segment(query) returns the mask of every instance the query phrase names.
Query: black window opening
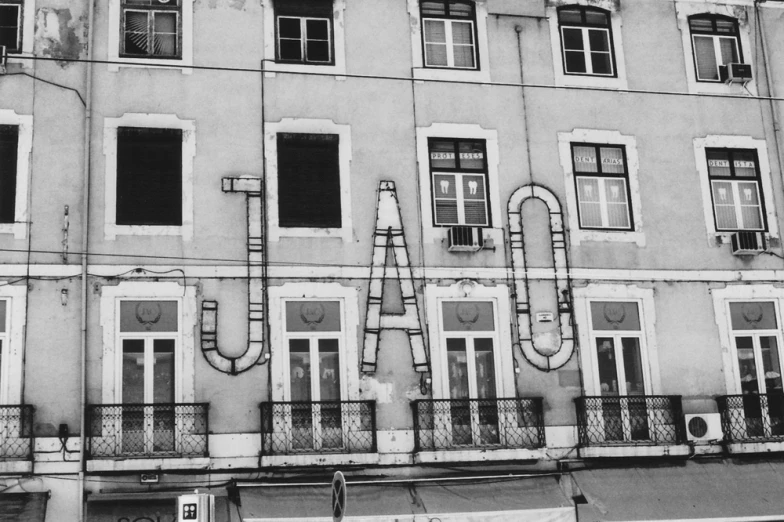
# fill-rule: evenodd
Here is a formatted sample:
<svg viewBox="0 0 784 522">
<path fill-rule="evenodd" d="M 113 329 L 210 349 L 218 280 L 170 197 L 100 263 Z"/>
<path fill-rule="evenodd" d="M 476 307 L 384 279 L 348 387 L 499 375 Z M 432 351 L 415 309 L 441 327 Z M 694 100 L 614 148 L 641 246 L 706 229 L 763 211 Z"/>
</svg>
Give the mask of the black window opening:
<svg viewBox="0 0 784 522">
<path fill-rule="evenodd" d="M 491 227 L 491 220 L 488 193 L 488 173 L 485 140 L 430 138 L 428 142 L 433 208 L 433 222 L 435 226 L 464 226 Z"/>
<path fill-rule="evenodd" d="M 423 0 L 420 4 L 422 24 L 422 34 L 424 58 L 424 66 L 436 68 L 479 69 L 479 59 L 477 51 L 477 35 L 475 5 L 473 1 L 461 0 L 434 0 L 428 1 Z"/>
<path fill-rule="evenodd" d="M 715 223 L 717 231 L 766 231 L 765 211 L 757 151 L 753 149 L 727 149 L 711 148 L 706 150 L 706 155 Z"/>
<path fill-rule="evenodd" d="M 579 6 L 566 6 L 558 9 L 559 30 L 561 39 L 564 73 L 568 75 L 587 75 L 617 77 L 614 49 L 610 12 L 602 9 Z"/>
<path fill-rule="evenodd" d="M 720 67 L 731 63 L 739 63 L 743 61 L 737 19 L 718 15 L 704 14 L 689 17 L 689 25 L 692 41 L 696 77 L 697 81 L 710 82 L 721 82 Z"/>
<path fill-rule="evenodd" d="M 116 225 L 137 225 L 182 226 L 182 149 L 183 131 L 178 129 L 163 129 L 120 127 L 118 131 L 117 156 L 117 192 Z"/>
<path fill-rule="evenodd" d="M 22 24 L 23 4 L 22 0 L 0 0 L 0 46 L 5 46 L 8 53 L 20 53 L 22 49 Z"/>
<path fill-rule="evenodd" d="M 331 134 L 310 134 L 278 133 L 277 138 L 278 166 L 278 214 L 280 227 L 305 228 L 340 228 L 342 224 L 342 214 L 339 157 L 339 136 Z"/>
<path fill-rule="evenodd" d="M 334 65 L 333 12 L 333 0 L 275 0 L 276 35 L 276 58 L 278 62 L 289 63 L 298 63 L 318 65 Z"/>
<path fill-rule="evenodd" d="M 182 57 L 182 0 L 122 0 L 121 41 L 120 55 L 124 57 L 138 57 L 172 59 Z"/>
<path fill-rule="evenodd" d="M 18 142 L 19 127 L 15 125 L 0 125 L 0 223 L 15 223 L 15 207 L 17 174 Z"/>
<path fill-rule="evenodd" d="M 573 169 L 577 196 L 579 224 L 581 229 L 589 229 L 630 231 L 634 229 L 630 195 L 628 165 L 624 146 L 597 144 L 573 143 L 572 148 Z"/>
</svg>

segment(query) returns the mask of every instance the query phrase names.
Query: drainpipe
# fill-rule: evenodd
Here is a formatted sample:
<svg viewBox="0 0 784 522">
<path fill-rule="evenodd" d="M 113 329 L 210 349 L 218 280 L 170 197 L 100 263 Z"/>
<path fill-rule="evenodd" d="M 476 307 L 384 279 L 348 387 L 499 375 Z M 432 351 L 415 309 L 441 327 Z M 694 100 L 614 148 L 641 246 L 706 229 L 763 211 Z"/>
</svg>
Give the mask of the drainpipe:
<svg viewBox="0 0 784 522">
<path fill-rule="evenodd" d="M 776 97 L 774 86 L 771 75 L 771 71 L 767 46 L 762 19 L 760 13 L 759 3 L 766 0 L 755 0 L 754 6 L 756 22 L 761 42 L 762 58 L 765 70 L 765 74 L 768 97 L 771 108 L 773 128 L 779 166 L 780 170 L 784 169 L 784 159 L 782 156 L 781 129 L 777 102 L 773 99 Z"/>
<path fill-rule="evenodd" d="M 86 377 L 88 285 L 87 276 L 88 266 L 90 191 L 91 171 L 90 167 L 91 153 L 92 101 L 92 88 L 94 21 L 94 0 L 89 0 L 87 47 L 85 82 L 85 113 L 83 125 L 83 179 L 81 263 L 81 302 L 80 335 L 80 465 L 78 477 L 79 521 L 85 521 L 85 480 L 86 458 L 85 450 L 86 446 Z"/>
</svg>

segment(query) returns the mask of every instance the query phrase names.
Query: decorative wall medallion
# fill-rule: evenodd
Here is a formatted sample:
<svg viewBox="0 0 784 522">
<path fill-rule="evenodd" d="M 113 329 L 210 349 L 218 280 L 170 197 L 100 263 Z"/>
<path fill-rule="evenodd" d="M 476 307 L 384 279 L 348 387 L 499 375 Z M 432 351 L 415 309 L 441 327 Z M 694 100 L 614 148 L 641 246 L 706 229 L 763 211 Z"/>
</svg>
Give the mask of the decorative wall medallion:
<svg viewBox="0 0 784 522">
<path fill-rule="evenodd" d="M 747 322 L 751 324 L 752 328 L 756 328 L 758 324 L 763 318 L 763 307 L 756 303 L 744 303 L 741 309 L 743 317 Z"/>
<path fill-rule="evenodd" d="M 308 303 L 303 303 L 300 307 L 300 317 L 311 329 L 315 329 L 324 319 L 325 315 L 325 309 L 322 304 L 315 302 L 310 302 Z"/>
<path fill-rule="evenodd" d="M 162 314 L 162 310 L 160 304 L 153 302 L 139 302 L 135 308 L 135 313 L 137 321 L 145 327 L 147 331 L 151 330 L 152 326 L 160 320 Z"/>
<path fill-rule="evenodd" d="M 458 320 L 464 328 L 471 329 L 477 321 L 480 314 L 479 307 L 474 303 L 459 303 L 456 308 L 456 315 Z"/>
<path fill-rule="evenodd" d="M 603 314 L 605 319 L 612 325 L 614 329 L 619 329 L 626 316 L 626 312 L 622 304 L 616 303 L 606 303 L 603 308 Z"/>
</svg>

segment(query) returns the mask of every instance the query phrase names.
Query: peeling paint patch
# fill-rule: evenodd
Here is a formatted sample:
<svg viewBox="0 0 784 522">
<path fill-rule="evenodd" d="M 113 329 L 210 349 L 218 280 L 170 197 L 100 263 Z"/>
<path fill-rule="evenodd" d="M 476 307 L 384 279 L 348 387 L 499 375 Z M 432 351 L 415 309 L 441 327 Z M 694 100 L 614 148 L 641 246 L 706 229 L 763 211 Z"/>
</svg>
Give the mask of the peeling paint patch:
<svg viewBox="0 0 784 522">
<path fill-rule="evenodd" d="M 240 10 L 244 9 L 245 4 L 247 0 L 230 0 L 229 5 L 230 8 Z"/>
<path fill-rule="evenodd" d="M 384 404 L 392 403 L 394 392 L 394 387 L 393 383 L 382 383 L 371 376 L 363 375 L 360 382 L 360 387 L 363 399 L 368 400 L 375 399 L 377 403 Z"/>
<path fill-rule="evenodd" d="M 85 46 L 76 33 L 77 28 L 83 27 L 79 20 L 74 20 L 69 9 L 40 8 L 36 14 L 35 53 L 50 57 L 67 59 L 56 63 L 62 67 L 66 67 L 74 63 L 66 60 L 74 60 L 79 58 Z"/>
</svg>

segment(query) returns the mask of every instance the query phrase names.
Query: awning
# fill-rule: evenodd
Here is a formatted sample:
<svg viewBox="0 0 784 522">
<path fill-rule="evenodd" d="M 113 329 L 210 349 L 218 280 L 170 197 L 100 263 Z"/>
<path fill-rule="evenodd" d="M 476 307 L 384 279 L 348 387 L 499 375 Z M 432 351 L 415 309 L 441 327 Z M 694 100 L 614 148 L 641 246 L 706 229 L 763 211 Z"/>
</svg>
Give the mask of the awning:
<svg viewBox="0 0 784 522">
<path fill-rule="evenodd" d="M 49 492 L 42 492 L 40 493 L 4 493 L 0 494 L 0 522 L 45 522 L 47 502 L 49 497 Z"/>
<path fill-rule="evenodd" d="M 87 511 L 87 522 L 115 522 L 123 520 L 135 521 L 172 522 L 177 522 L 177 493 L 170 493 L 165 496 L 168 498 L 161 498 L 160 493 L 153 493 L 145 497 L 138 494 L 129 494 L 125 497 L 116 494 L 88 496 Z M 216 522 L 238 522 L 239 518 L 236 513 L 236 507 L 229 503 L 226 497 L 216 496 L 215 503 Z M 0 522 L 4 520 L 0 518 Z"/>
<path fill-rule="evenodd" d="M 784 463 L 777 462 L 711 460 L 707 461 L 689 461 L 682 464 L 657 467 L 585 470 L 575 471 L 571 474 L 588 502 L 577 506 L 579 522 L 613 521 L 617 522 L 706 520 L 728 522 L 763 522 L 784 521 Z"/>
<path fill-rule="evenodd" d="M 576 522 L 574 507 L 561 490 L 555 477 L 504 478 L 490 480 L 389 483 L 347 483 L 346 521 L 390 522 L 421 521 L 437 519 L 443 522 L 496 522 L 512 520 L 519 522 Z M 280 522 L 331 521 L 331 487 L 326 486 L 264 486 L 244 487 L 240 489 L 241 507 L 244 522 Z"/>
</svg>

